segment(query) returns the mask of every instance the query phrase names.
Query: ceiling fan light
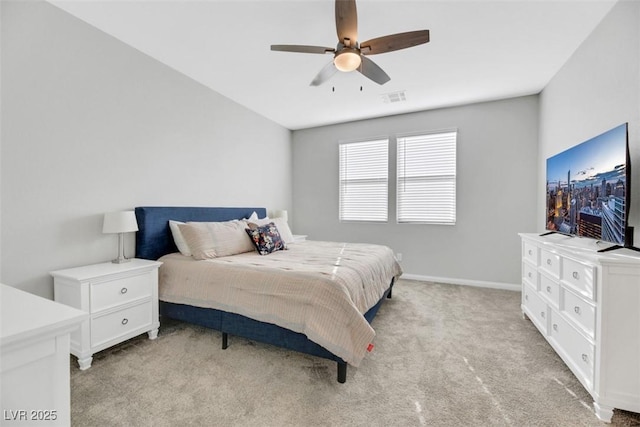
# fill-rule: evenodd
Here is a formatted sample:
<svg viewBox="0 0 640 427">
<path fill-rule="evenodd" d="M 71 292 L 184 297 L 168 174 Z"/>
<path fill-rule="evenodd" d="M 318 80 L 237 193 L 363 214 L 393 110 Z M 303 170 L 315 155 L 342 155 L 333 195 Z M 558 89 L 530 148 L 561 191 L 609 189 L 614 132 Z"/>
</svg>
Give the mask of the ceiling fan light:
<svg viewBox="0 0 640 427">
<path fill-rule="evenodd" d="M 361 58 L 359 53 L 355 49 L 351 50 L 344 49 L 336 55 L 334 59 L 334 64 L 339 71 L 348 72 L 356 70 L 361 64 Z"/>
</svg>

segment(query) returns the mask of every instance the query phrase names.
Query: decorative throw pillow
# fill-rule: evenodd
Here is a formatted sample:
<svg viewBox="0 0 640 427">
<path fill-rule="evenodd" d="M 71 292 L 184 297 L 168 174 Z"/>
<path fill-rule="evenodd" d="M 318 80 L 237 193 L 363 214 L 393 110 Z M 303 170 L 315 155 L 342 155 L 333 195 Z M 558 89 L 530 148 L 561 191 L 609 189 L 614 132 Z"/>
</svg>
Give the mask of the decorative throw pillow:
<svg viewBox="0 0 640 427">
<path fill-rule="evenodd" d="M 267 217 L 267 218 L 250 221 L 259 226 L 266 225 L 273 222 L 277 227 L 281 237 L 285 244 L 294 243 L 295 240 L 289 226 L 287 221 L 283 218 L 279 217 L 275 218 L 271 218 Z"/>
<path fill-rule="evenodd" d="M 192 256 L 191 252 L 178 226 L 180 224 L 186 224 L 183 222 L 171 220 L 169 222 L 170 229 L 175 243 L 180 253 L 185 256 Z"/>
<path fill-rule="evenodd" d="M 269 224 L 261 226 L 257 226 L 254 224 L 249 224 L 249 228 L 245 229 L 258 252 L 262 255 L 266 255 L 276 251 L 286 249 L 286 246 L 280 235 L 278 229 L 274 223 L 270 222 Z"/>
<path fill-rule="evenodd" d="M 200 260 L 233 255 L 241 253 L 250 252 L 254 249 L 251 240 L 248 239 L 244 231 L 247 223 L 245 220 L 233 220 L 235 221 L 217 222 L 189 222 L 185 224 L 177 224 L 194 258 Z"/>
</svg>

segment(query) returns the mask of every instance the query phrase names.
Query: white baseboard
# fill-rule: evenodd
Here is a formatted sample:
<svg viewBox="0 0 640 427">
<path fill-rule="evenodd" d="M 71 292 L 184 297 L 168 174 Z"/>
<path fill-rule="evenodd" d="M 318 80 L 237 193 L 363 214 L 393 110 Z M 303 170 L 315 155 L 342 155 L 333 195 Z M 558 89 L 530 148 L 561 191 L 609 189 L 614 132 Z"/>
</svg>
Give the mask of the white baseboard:
<svg viewBox="0 0 640 427">
<path fill-rule="evenodd" d="M 522 287 L 522 284 L 513 284 L 497 282 L 490 282 L 486 281 L 462 279 L 441 277 L 428 276 L 412 274 L 406 274 L 406 273 L 401 276 L 402 279 L 433 282 L 440 283 L 469 286 L 516 291 L 521 291 Z"/>
</svg>

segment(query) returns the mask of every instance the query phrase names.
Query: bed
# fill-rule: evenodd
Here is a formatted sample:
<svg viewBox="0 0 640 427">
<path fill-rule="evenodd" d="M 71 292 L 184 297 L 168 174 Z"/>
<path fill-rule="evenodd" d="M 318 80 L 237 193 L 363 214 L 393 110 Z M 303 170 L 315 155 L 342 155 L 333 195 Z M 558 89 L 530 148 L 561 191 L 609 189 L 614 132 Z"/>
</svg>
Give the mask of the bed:
<svg viewBox="0 0 640 427">
<path fill-rule="evenodd" d="M 333 242 L 301 242 L 288 245 L 288 250 L 261 256 L 256 251 L 204 260 L 179 254 L 168 221 L 199 224 L 230 221 L 255 217 L 264 218 L 267 213 L 265 208 L 167 207 L 136 207 L 135 211 L 139 229 L 136 238 L 136 257 L 161 261 L 159 290 L 161 315 L 218 330 L 222 333 L 222 349 L 227 348 L 229 335 L 243 337 L 335 361 L 337 365 L 337 381 L 345 383 L 348 364 L 357 366 L 371 346 L 375 333 L 370 325 L 384 300 L 391 297 L 394 281 L 402 273 L 389 248 L 377 245 L 364 245 Z M 359 264 L 368 264 L 366 273 L 357 269 Z M 376 259 L 370 257 L 379 252 Z"/>
</svg>

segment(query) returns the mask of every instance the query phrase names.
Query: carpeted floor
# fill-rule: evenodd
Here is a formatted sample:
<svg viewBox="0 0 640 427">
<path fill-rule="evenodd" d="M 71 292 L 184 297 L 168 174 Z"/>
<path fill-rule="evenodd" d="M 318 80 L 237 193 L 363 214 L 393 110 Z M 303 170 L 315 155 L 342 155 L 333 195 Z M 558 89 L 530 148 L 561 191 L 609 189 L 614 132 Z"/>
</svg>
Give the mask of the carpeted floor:
<svg viewBox="0 0 640 427">
<path fill-rule="evenodd" d="M 92 368 L 81 372 L 72 356 L 71 385 L 72 425 L 77 426 L 346 426 L 604 426 L 594 415 L 590 396 L 530 322 L 521 317 L 519 292 L 400 280 L 394 288 L 393 298 L 384 303 L 373 323 L 377 333 L 374 351 L 367 356 L 359 368 L 349 367 L 346 384 L 337 384 L 335 363 L 230 336 L 228 350 L 221 350 L 221 336 L 219 332 L 162 318 L 159 338 L 153 342 L 142 336 L 95 355 Z M 640 414 L 615 410 L 613 425 L 640 425 Z"/>
</svg>

